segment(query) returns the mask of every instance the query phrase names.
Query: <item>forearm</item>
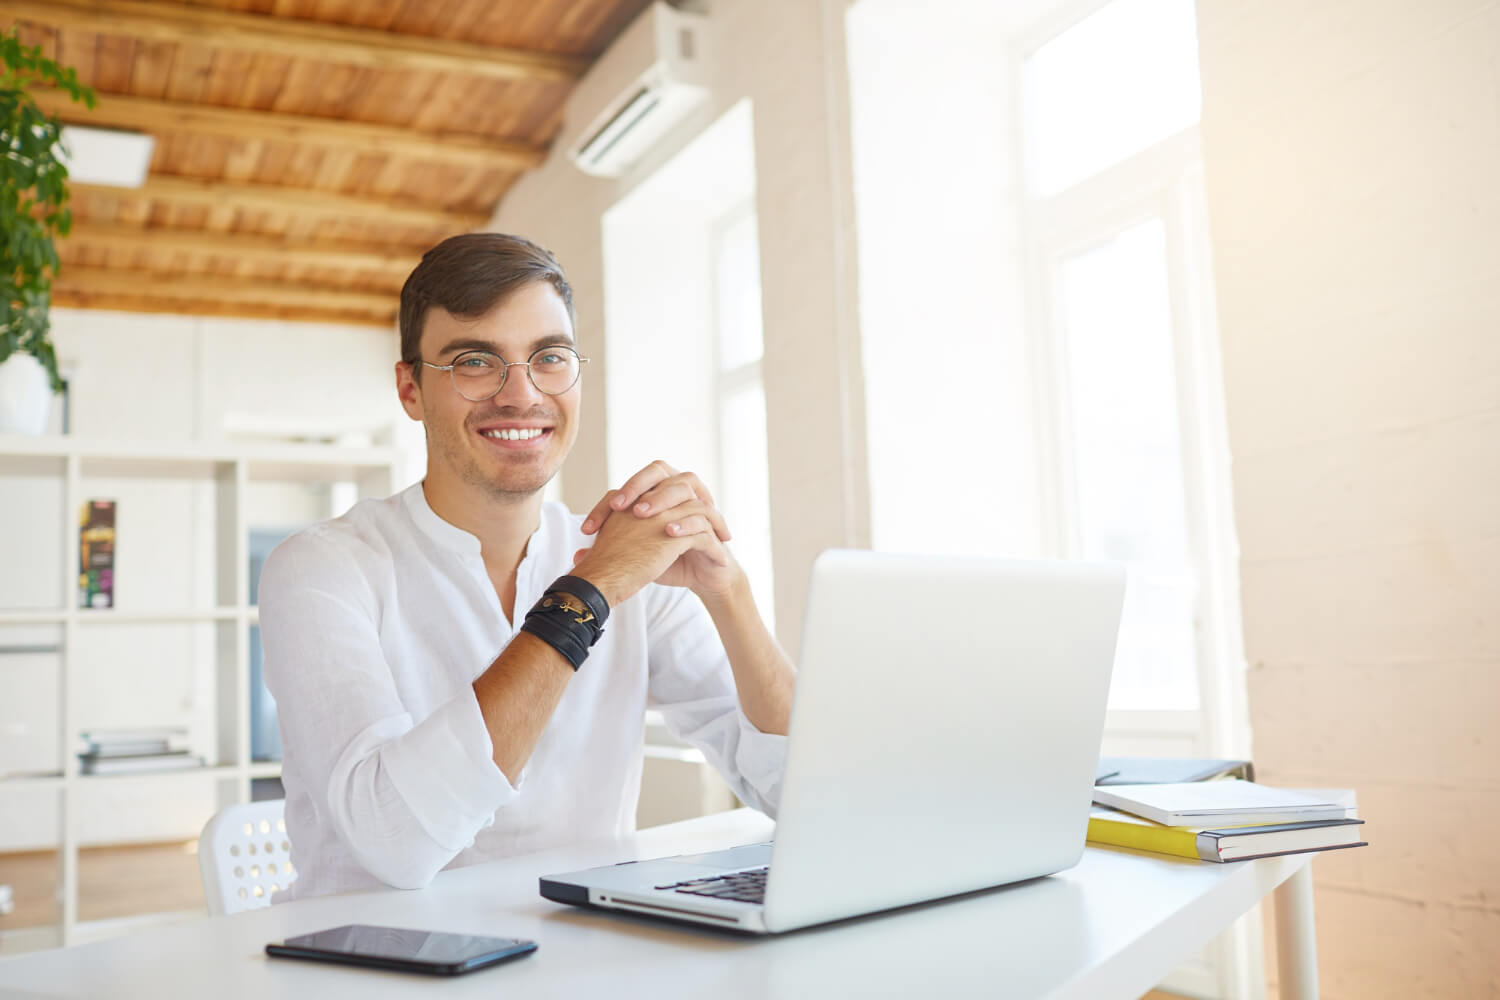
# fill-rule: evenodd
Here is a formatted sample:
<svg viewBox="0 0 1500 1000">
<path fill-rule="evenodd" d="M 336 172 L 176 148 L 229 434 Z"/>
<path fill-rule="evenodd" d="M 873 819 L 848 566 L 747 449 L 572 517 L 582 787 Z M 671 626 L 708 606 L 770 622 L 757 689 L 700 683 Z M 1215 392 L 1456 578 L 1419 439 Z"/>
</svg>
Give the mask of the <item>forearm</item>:
<svg viewBox="0 0 1500 1000">
<path fill-rule="evenodd" d="M 731 666 L 742 710 L 749 721 L 763 733 L 785 735 L 788 731 L 795 680 L 794 668 L 764 623 L 756 607 L 747 579 L 741 574 L 726 594 L 706 596 L 703 600 L 723 644 Z"/>
<path fill-rule="evenodd" d="M 527 632 L 519 632 L 472 686 L 492 742 L 494 763 L 515 785 L 575 672 L 566 659 L 549 644 Z"/>
</svg>

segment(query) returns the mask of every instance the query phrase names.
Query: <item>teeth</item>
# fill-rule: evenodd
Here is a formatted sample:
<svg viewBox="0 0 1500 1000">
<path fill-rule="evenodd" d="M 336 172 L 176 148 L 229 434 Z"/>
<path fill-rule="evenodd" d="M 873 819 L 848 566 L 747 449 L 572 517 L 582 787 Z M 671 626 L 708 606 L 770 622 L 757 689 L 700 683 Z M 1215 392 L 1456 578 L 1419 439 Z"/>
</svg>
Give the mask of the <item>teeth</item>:
<svg viewBox="0 0 1500 1000">
<path fill-rule="evenodd" d="M 488 437 L 504 440 L 531 440 L 544 433 L 544 429 L 538 428 L 528 428 L 524 429 L 507 429 L 486 431 L 482 433 Z"/>
</svg>

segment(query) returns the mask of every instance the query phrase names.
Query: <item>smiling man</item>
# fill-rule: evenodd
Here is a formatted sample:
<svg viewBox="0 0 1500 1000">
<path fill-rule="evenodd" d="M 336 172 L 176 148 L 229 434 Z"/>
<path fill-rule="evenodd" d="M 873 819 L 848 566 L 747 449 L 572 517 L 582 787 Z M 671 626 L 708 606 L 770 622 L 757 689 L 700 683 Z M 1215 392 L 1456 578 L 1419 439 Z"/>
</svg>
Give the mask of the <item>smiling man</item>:
<svg viewBox="0 0 1500 1000">
<path fill-rule="evenodd" d="M 267 683 L 277 702 L 282 732 L 287 823 L 298 877 L 289 896 L 300 897 L 378 885 L 422 887 L 441 869 L 632 830 L 641 777 L 643 712 L 659 707 L 671 731 L 701 748 L 743 800 L 773 813 L 779 792 L 794 672 L 758 615 L 744 574 L 725 545 L 730 532 L 699 478 L 657 461 L 605 495 L 585 517 L 541 498 L 577 438 L 586 364 L 576 345 L 571 288 L 553 256 L 525 239 L 482 232 L 451 238 L 428 252 L 402 288 L 397 391 L 406 413 L 424 424 L 429 459 L 423 481 L 388 499 L 363 501 L 342 517 L 302 531 L 274 550 L 260 578 L 260 614 Z"/>
</svg>

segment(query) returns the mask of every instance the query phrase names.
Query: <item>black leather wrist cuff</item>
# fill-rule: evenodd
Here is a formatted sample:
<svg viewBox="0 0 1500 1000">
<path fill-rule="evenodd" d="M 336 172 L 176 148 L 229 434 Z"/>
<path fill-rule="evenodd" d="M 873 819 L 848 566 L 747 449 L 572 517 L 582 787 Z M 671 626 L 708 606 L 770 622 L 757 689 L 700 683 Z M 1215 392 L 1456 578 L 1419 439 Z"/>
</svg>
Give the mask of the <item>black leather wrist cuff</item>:
<svg viewBox="0 0 1500 1000">
<path fill-rule="evenodd" d="M 547 593 L 560 592 L 572 594 L 585 603 L 593 614 L 600 630 L 610 615 L 610 606 L 600 591 L 592 584 L 583 578 L 571 575 L 564 575 L 555 580 L 551 586 L 547 588 Z"/>
<path fill-rule="evenodd" d="M 565 575 L 557 580 L 547 589 L 542 598 L 527 614 L 521 629 L 552 645 L 577 670 L 601 635 L 603 622 L 609 615 L 608 603 L 598 589 L 582 578 Z"/>
<path fill-rule="evenodd" d="M 551 614 L 538 613 L 533 609 L 520 629 L 535 636 L 553 647 L 566 659 L 576 672 L 587 657 L 591 643 L 577 634 L 577 625 L 572 630 Z"/>
</svg>

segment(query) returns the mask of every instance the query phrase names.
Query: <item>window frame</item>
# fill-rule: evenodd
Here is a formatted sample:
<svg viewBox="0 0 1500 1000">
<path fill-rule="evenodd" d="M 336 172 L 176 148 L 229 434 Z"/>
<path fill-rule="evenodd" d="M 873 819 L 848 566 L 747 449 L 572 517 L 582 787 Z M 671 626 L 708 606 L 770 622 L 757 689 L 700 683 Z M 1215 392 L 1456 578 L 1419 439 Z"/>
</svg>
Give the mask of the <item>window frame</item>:
<svg viewBox="0 0 1500 1000">
<path fill-rule="evenodd" d="M 1238 593 L 1238 546 L 1235 539 L 1224 404 L 1213 299 L 1198 126 L 1193 125 L 1049 198 L 1036 199 L 1023 192 L 1020 204 L 1028 340 L 1032 361 L 1045 545 L 1054 557 L 1075 557 L 1078 551 L 1076 494 L 1067 456 L 1071 453 L 1066 370 L 1062 354 L 1063 314 L 1058 273 L 1062 259 L 1102 243 L 1129 226 L 1160 216 L 1166 231 L 1168 269 L 1188 536 L 1200 582 L 1195 634 L 1200 707 L 1189 710 L 1110 710 L 1110 731 L 1137 731 L 1144 711 L 1166 732 L 1195 738 L 1181 752 L 1230 756 L 1249 753 L 1249 728 L 1244 686 L 1245 667 Z M 1028 170 L 1025 124 L 1029 117 L 1026 58 L 1051 37 L 1104 6 L 1107 1 L 1091 0 L 1074 8 L 1073 16 L 1048 22 L 1045 31 L 1023 37 L 1014 50 L 1016 120 L 1023 124 L 1014 137 L 1015 161 Z"/>
<path fill-rule="evenodd" d="M 766 394 L 764 375 L 764 325 L 760 331 L 762 350 L 753 360 L 727 368 L 724 361 L 724 331 L 721 326 L 724 289 L 721 265 L 729 232 L 747 220 L 758 226 L 756 196 L 753 191 L 711 221 L 709 236 L 711 288 L 710 303 L 713 318 L 714 440 L 715 484 L 726 484 L 726 421 L 727 401 L 735 395 L 747 391 L 758 391 L 764 401 Z M 772 559 L 766 566 L 768 577 L 761 588 L 755 588 L 760 613 L 768 629 L 775 633 L 774 595 L 775 591 L 774 541 L 775 524 L 769 512 L 769 490 L 766 498 L 768 536 L 766 540 Z M 759 232 L 756 236 L 757 253 L 759 246 Z"/>
<path fill-rule="evenodd" d="M 1199 125 L 1192 125 L 1047 198 L 1036 197 L 1029 56 L 1049 40 L 1106 6 L 1112 0 L 1079 0 L 1060 7 L 1011 40 L 1012 155 L 1020 176 L 1016 197 L 1024 277 L 1026 335 L 1030 354 L 1041 502 L 1041 535 L 1050 555 L 1065 558 L 1078 554 L 1078 507 L 1070 468 L 1067 374 L 1062 368 L 1065 330 L 1059 277 L 1061 263 L 1068 255 L 1101 243 L 1133 224 L 1160 216 L 1165 229 L 1187 535 L 1199 581 L 1194 634 L 1199 699 L 1197 709 L 1111 709 L 1106 714 L 1105 753 L 1250 758 L 1251 742 L 1239 584 L 1239 550 L 1234 521 L 1226 411 L 1213 286 Z M 1198 995 L 1262 997 L 1266 994 L 1260 923 L 1254 911 L 1213 943 L 1201 959 L 1181 966 L 1163 986 Z"/>
</svg>

